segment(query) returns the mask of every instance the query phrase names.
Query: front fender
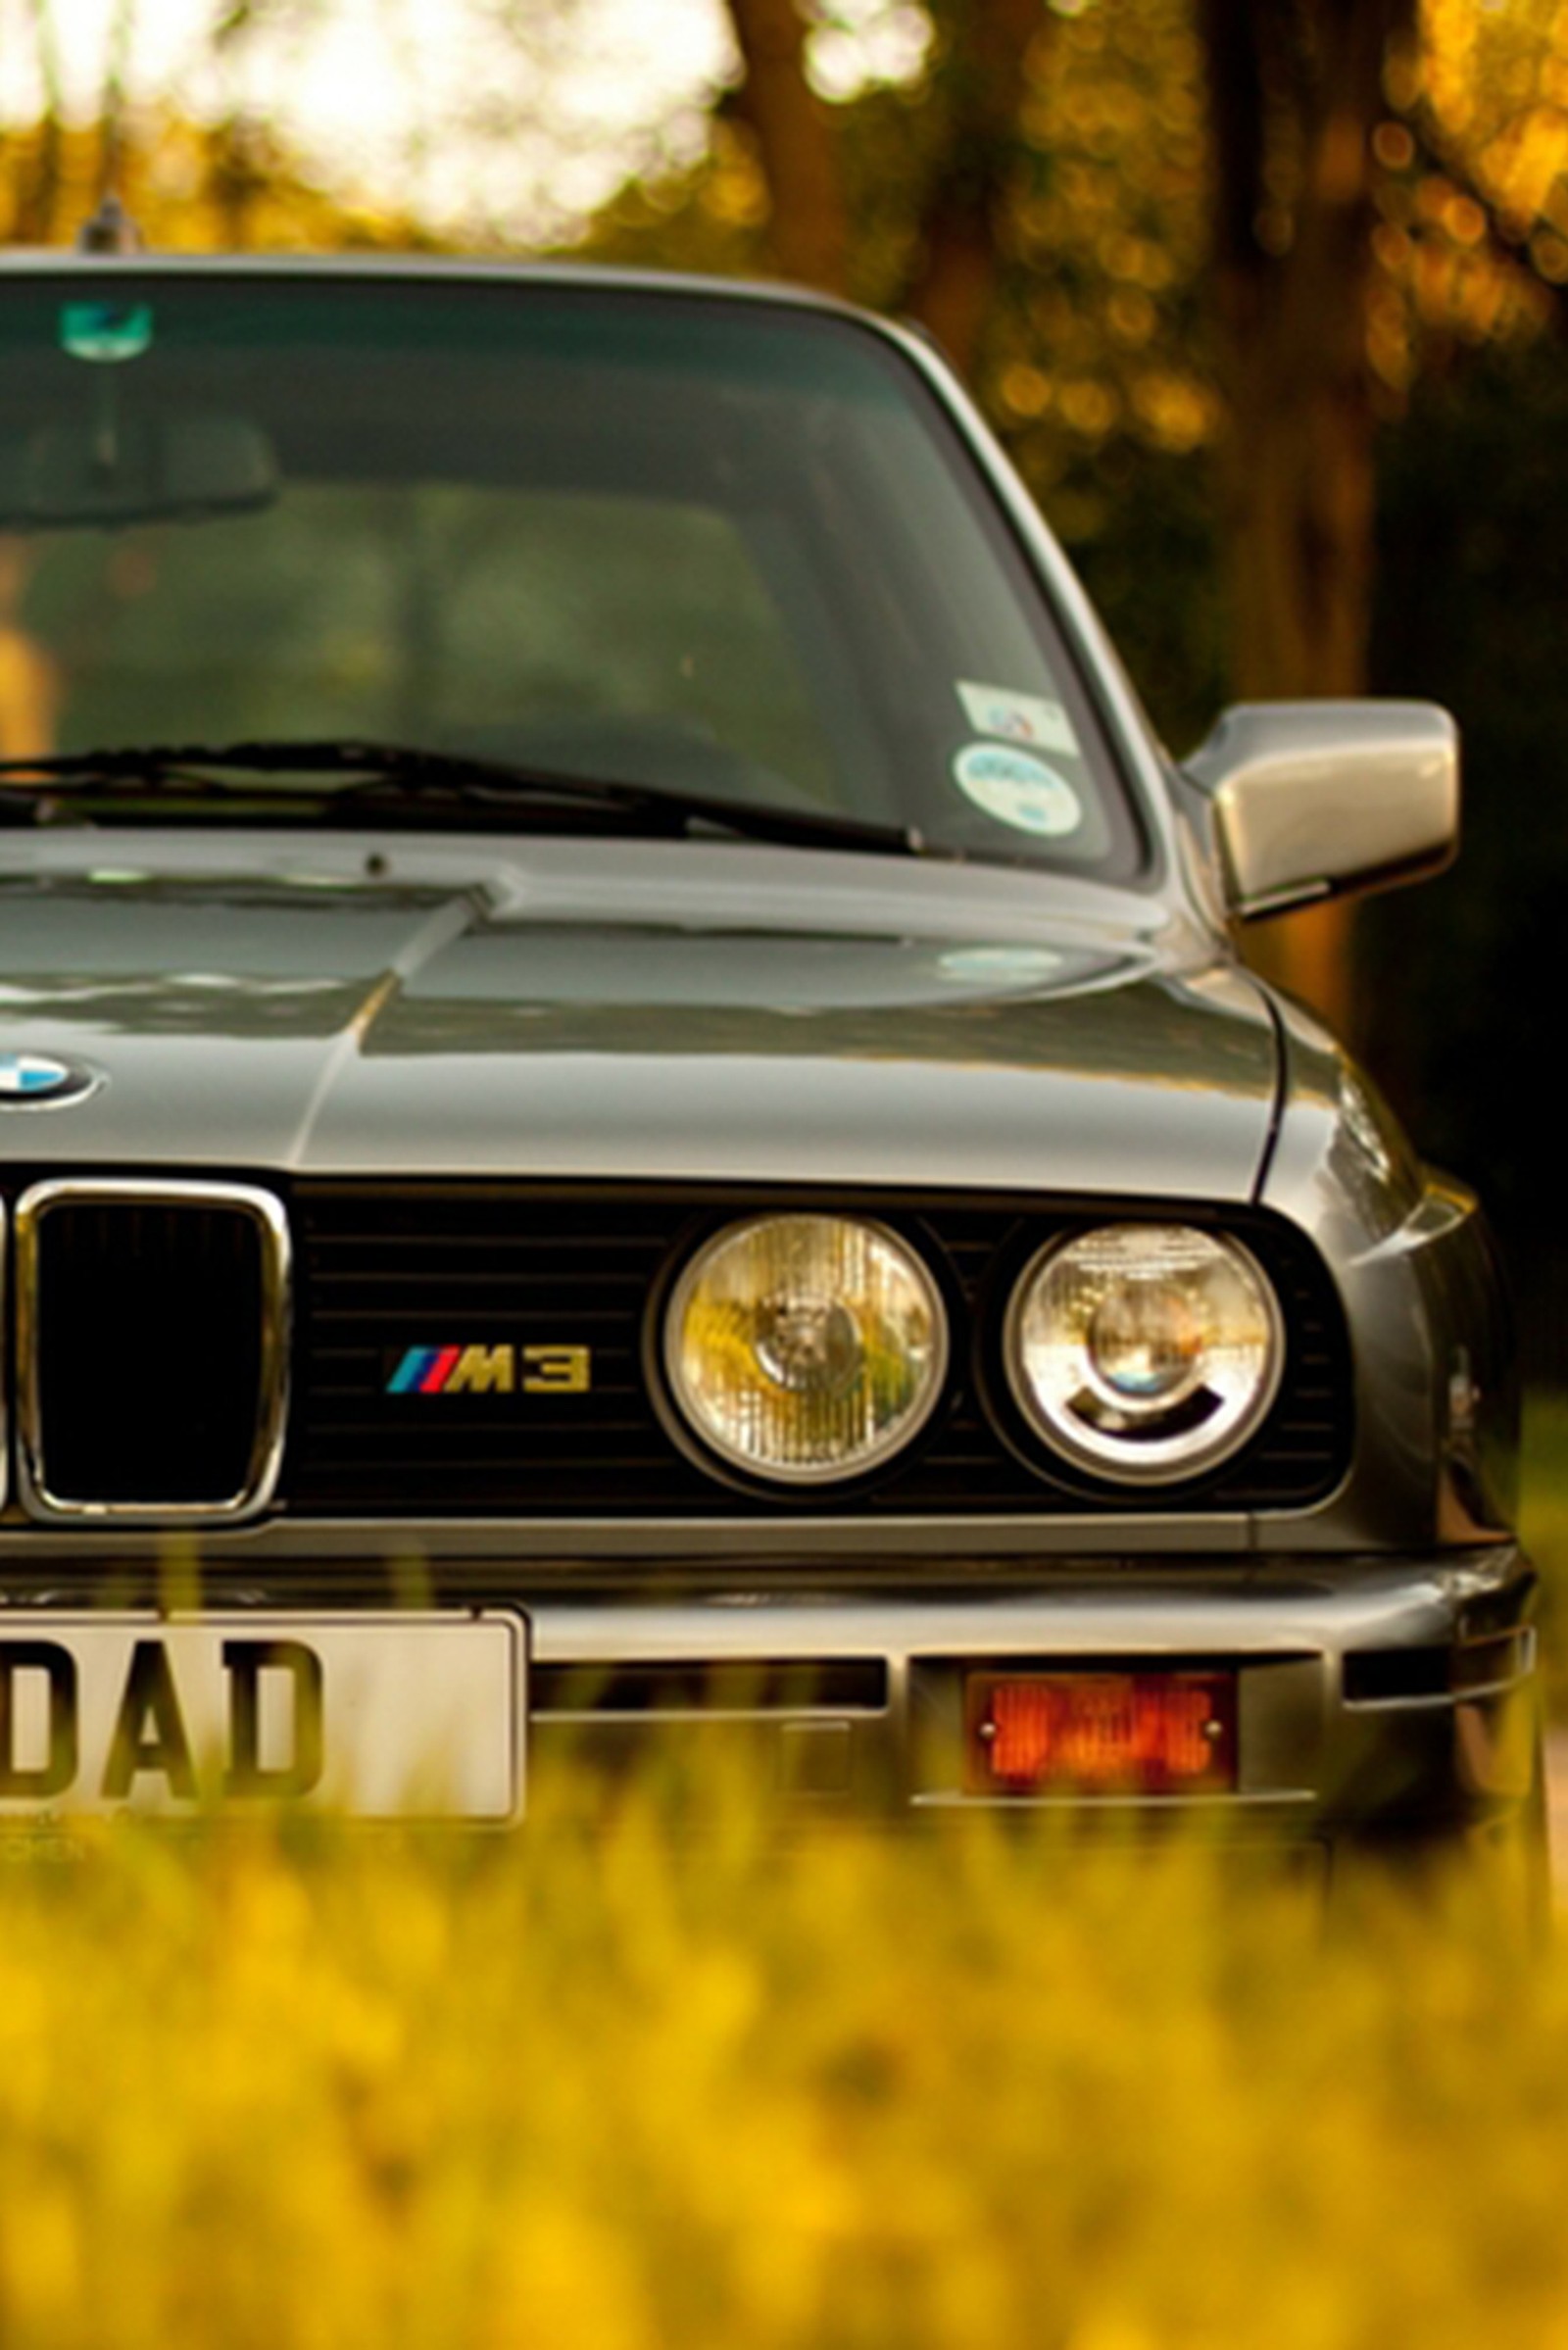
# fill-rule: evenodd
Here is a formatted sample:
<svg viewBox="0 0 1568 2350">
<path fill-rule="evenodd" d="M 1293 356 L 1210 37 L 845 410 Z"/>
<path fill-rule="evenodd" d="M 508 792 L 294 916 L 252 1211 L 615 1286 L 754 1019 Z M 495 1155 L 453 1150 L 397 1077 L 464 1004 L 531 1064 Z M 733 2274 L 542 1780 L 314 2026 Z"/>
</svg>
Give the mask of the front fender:
<svg viewBox="0 0 1568 2350">
<path fill-rule="evenodd" d="M 1310 1234 L 1336 1282 L 1349 1333 L 1356 1431 L 1350 1471 L 1339 1493 L 1312 1514 L 1258 1527 L 1260 1539 L 1282 1536 L 1294 1546 L 1333 1547 L 1465 1543 L 1506 1539 L 1516 1508 L 1519 1400 L 1510 1305 L 1494 1245 L 1475 1196 L 1459 1183 L 1420 1166 L 1376 1089 L 1326 1030 L 1297 1004 L 1275 998 L 1281 1033 L 1282 1102 L 1278 1128 L 1257 1197 Z"/>
</svg>

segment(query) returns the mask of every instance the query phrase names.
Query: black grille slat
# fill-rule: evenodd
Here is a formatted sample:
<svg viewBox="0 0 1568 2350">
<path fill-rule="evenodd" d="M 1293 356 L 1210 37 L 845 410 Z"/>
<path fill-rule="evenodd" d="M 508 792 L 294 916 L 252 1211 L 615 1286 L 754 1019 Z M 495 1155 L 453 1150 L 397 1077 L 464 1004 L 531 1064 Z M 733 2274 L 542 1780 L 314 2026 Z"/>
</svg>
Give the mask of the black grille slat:
<svg viewBox="0 0 1568 2350">
<path fill-rule="evenodd" d="M 977 1391 L 1002 1394 L 993 1348 L 999 1302 L 1016 1272 L 1055 1232 L 1120 1212 L 1105 1203 L 907 1199 L 813 1198 L 800 1204 L 871 1214 L 903 1231 L 923 1249 L 948 1287 L 954 1309 L 956 1368 L 952 1399 L 909 1453 L 871 1482 L 803 1496 L 767 1493 L 708 1474 L 669 1435 L 644 1380 L 644 1328 L 650 1297 L 695 1233 L 737 1215 L 792 1204 L 775 1197 L 485 1185 L 315 1183 L 300 1185 L 293 1202 L 300 1287 L 293 1419 L 283 1496 L 301 1514 L 563 1517 L 750 1517 L 1127 1514 L 1143 1511 L 1286 1509 L 1321 1500 L 1340 1480 L 1348 1457 L 1348 1363 L 1337 1300 L 1309 1243 L 1263 1214 L 1212 1218 L 1245 1239 L 1274 1279 L 1291 1336 L 1285 1386 L 1266 1426 L 1239 1458 L 1185 1489 L 1116 1489 L 1051 1462 L 1001 1401 L 994 1420 Z M 386 1395 L 388 1364 L 405 1347 L 507 1343 L 591 1346 L 595 1380 L 586 1395 Z"/>
</svg>

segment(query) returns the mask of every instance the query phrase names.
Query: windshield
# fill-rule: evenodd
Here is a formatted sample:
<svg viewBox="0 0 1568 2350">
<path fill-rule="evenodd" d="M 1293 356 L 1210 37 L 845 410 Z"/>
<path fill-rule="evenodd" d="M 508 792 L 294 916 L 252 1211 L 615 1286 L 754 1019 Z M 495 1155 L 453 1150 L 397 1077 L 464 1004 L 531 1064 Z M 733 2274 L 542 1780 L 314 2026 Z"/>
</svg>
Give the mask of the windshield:
<svg viewBox="0 0 1568 2350">
<path fill-rule="evenodd" d="M 20 278 L 0 288 L 0 757 L 17 759 L 156 743 L 371 741 L 914 828 L 940 847 L 1123 875 L 1137 868 L 1139 838 L 1042 593 L 955 429 L 906 359 L 854 319 L 696 294 L 512 280 L 170 273 L 123 268 Z"/>
</svg>

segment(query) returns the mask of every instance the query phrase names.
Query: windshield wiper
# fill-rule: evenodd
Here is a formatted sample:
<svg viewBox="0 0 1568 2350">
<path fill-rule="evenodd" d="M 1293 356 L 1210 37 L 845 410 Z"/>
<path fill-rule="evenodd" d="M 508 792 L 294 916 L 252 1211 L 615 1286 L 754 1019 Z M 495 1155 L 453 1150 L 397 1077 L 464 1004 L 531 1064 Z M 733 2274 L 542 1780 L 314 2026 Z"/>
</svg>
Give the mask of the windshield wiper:
<svg viewBox="0 0 1568 2350">
<path fill-rule="evenodd" d="M 311 801 L 308 795 L 278 795 L 296 817 L 307 809 L 318 821 L 367 823 L 397 818 L 412 806 L 461 811 L 470 819 L 488 813 L 595 811 L 611 825 L 618 820 L 681 837 L 695 826 L 712 826 L 736 836 L 805 846 L 911 855 L 938 855 L 917 830 L 857 817 L 784 808 L 413 746 L 347 740 L 283 740 L 222 745 L 138 745 L 0 760 L 0 821 L 20 804 L 29 821 L 56 821 L 65 812 L 55 795 L 60 785 L 80 787 L 84 796 L 133 799 L 166 795 L 183 802 L 254 797 L 254 787 L 239 786 L 214 770 L 248 776 L 298 774 L 355 778 Z"/>
</svg>

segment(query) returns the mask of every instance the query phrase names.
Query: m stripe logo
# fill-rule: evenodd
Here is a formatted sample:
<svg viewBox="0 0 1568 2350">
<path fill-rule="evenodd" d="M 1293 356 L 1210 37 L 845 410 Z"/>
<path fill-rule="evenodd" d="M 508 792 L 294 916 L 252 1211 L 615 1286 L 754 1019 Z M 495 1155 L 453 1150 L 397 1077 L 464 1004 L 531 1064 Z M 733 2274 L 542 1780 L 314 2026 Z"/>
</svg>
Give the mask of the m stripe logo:
<svg viewBox="0 0 1568 2350">
<path fill-rule="evenodd" d="M 412 1347 L 407 1350 L 388 1383 L 386 1392 L 394 1395 L 443 1393 L 465 1350 L 454 1346 L 442 1347 Z"/>
</svg>

